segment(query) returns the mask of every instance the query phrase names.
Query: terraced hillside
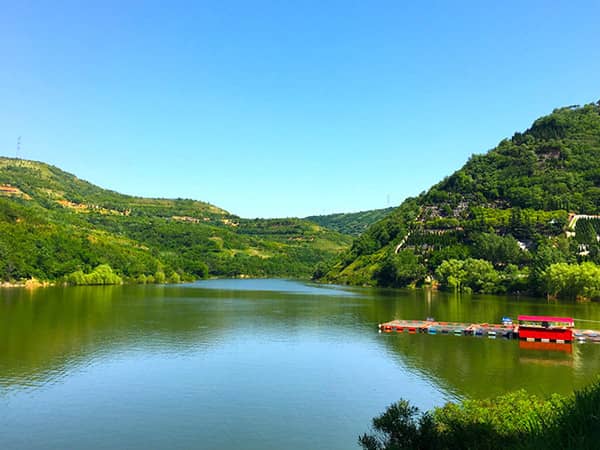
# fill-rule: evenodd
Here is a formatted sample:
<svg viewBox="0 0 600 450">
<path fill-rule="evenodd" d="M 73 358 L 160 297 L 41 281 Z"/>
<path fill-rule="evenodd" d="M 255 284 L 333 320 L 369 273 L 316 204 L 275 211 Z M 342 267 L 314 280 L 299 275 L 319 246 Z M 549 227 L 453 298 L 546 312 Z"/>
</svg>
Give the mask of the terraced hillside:
<svg viewBox="0 0 600 450">
<path fill-rule="evenodd" d="M 44 280 L 58 280 L 77 271 L 88 272 L 99 265 L 107 264 L 126 280 L 151 281 L 190 279 L 209 276 L 275 276 L 308 277 L 318 263 L 329 260 L 350 246 L 351 238 L 305 220 L 293 219 L 250 220 L 241 218 L 211 204 L 190 199 L 157 199 L 128 196 L 98 187 L 52 166 L 39 162 L 0 157 L 0 280 L 19 280 L 33 277 Z"/>
<path fill-rule="evenodd" d="M 595 217 L 600 214 L 600 103 L 561 108 L 535 121 L 529 129 L 499 143 L 497 147 L 482 155 L 473 155 L 463 167 L 416 198 L 409 198 L 385 218 L 375 224 L 353 242 L 351 249 L 344 253 L 322 280 L 355 284 L 398 286 L 435 280 L 443 284 L 457 286 L 465 282 L 475 291 L 506 291 L 541 290 L 543 271 L 553 263 L 567 263 L 600 262 L 599 234 Z M 569 229 L 570 218 L 576 214 L 589 216 L 576 222 L 576 229 Z"/>
</svg>

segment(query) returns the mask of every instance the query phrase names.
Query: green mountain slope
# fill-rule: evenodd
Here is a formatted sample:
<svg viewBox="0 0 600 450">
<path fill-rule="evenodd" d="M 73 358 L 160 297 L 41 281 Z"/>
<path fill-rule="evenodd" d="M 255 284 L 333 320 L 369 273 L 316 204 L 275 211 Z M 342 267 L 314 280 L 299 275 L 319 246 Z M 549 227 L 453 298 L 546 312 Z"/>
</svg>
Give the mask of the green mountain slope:
<svg viewBox="0 0 600 450">
<path fill-rule="evenodd" d="M 0 280 L 18 280 L 33 277 L 44 280 L 56 280 L 79 270 L 86 272 L 101 264 L 108 264 L 121 276 L 131 280 L 162 279 L 164 275 L 173 279 L 202 277 L 207 275 L 224 276 L 283 276 L 308 277 L 318 263 L 328 260 L 349 247 L 351 238 L 304 220 L 294 219 L 249 220 L 240 218 L 210 204 L 188 199 L 154 199 L 129 196 L 103 189 L 44 163 L 0 157 Z"/>
<path fill-rule="evenodd" d="M 306 217 L 305 219 L 316 223 L 324 227 L 346 234 L 354 236 L 358 236 L 364 232 L 370 226 L 389 215 L 395 209 L 391 207 L 390 208 L 371 210 L 352 213 L 341 213 L 325 215 L 319 215 Z"/>
<path fill-rule="evenodd" d="M 562 108 L 535 121 L 529 129 L 500 142 L 498 146 L 485 154 L 472 156 L 464 166 L 417 198 L 409 198 L 388 216 L 372 226 L 358 238 L 323 279 L 342 283 L 396 286 L 428 280 L 433 276 L 443 283 L 454 285 L 469 277 L 462 272 L 472 273 L 479 278 L 468 283 L 474 290 L 486 290 L 485 283 L 507 290 L 518 290 L 539 287 L 541 273 L 552 263 L 600 262 L 598 240 L 600 221 L 592 217 L 576 221 L 576 230 L 568 230 L 571 214 L 600 215 L 600 103 Z M 470 259 L 467 267 L 454 267 L 455 262 Z M 447 260 L 452 260 L 452 264 L 439 268 Z"/>
</svg>

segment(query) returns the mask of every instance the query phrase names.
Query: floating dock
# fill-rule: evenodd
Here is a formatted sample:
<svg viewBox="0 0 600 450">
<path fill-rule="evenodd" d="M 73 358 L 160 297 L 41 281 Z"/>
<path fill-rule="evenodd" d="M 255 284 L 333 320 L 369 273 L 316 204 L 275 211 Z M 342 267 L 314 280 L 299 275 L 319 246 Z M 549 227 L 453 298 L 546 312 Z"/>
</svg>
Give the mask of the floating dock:
<svg viewBox="0 0 600 450">
<path fill-rule="evenodd" d="M 393 320 L 379 325 L 379 331 L 386 333 L 404 333 L 415 334 L 419 333 L 428 334 L 443 334 L 459 336 L 473 336 L 486 337 L 491 339 L 500 338 L 515 339 L 519 338 L 525 341 L 533 342 L 552 343 L 568 343 L 575 342 L 579 343 L 592 342 L 600 343 L 600 331 L 588 330 L 572 329 L 572 338 L 567 340 L 558 338 L 540 338 L 519 336 L 519 324 L 508 324 L 449 322 L 430 320 Z"/>
</svg>

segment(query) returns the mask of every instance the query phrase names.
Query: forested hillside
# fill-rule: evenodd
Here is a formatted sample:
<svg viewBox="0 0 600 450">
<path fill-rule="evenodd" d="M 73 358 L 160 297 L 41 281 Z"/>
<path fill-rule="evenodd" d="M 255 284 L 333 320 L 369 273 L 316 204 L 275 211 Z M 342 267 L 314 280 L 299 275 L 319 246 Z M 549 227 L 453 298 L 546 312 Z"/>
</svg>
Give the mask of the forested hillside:
<svg viewBox="0 0 600 450">
<path fill-rule="evenodd" d="M 354 284 L 398 286 L 435 280 L 443 287 L 487 292 L 510 291 L 536 291 L 559 295 L 600 297 L 600 285 L 596 284 L 583 294 L 583 286 L 572 287 L 576 280 L 592 279 L 600 273 L 592 263 L 600 263 L 600 222 L 593 216 L 600 214 L 600 103 L 561 108 L 535 121 L 529 129 L 499 143 L 497 147 L 482 155 L 473 155 L 463 167 L 416 198 L 409 198 L 388 216 L 371 227 L 357 239 L 325 276 L 324 280 Z M 553 278 L 548 268 L 554 264 L 555 273 Z"/>
<path fill-rule="evenodd" d="M 119 280 L 145 282 L 177 281 L 209 276 L 283 276 L 308 277 L 318 263 L 328 260 L 349 247 L 351 238 L 301 219 L 242 219 L 208 203 L 184 199 L 152 199 L 128 196 L 100 188 L 52 166 L 38 162 L 0 157 L 0 280 L 11 281 L 35 278 L 43 280 L 67 280 L 84 283 L 93 280 L 98 283 Z M 101 264 L 99 272 L 91 272 Z"/>
<path fill-rule="evenodd" d="M 368 227 L 389 215 L 395 208 L 391 207 L 390 208 L 370 210 L 353 213 L 341 213 L 325 215 L 319 215 L 306 217 L 305 219 L 316 223 L 322 226 L 339 232 L 357 237 L 369 228 Z"/>
</svg>

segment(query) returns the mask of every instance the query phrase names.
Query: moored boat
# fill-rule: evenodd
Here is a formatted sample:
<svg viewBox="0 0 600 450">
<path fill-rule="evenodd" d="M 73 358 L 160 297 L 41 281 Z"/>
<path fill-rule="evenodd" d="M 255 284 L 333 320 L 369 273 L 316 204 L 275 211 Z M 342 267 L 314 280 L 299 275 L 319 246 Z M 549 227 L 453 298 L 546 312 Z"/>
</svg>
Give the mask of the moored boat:
<svg viewBox="0 0 600 450">
<path fill-rule="evenodd" d="M 566 342 L 572 342 L 573 336 L 574 319 L 566 317 L 542 316 L 520 315 L 518 318 L 519 325 L 517 331 L 520 339 L 530 341 L 553 342 L 563 343 Z"/>
</svg>

